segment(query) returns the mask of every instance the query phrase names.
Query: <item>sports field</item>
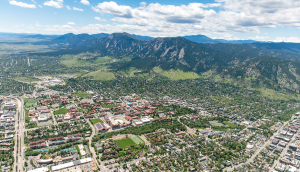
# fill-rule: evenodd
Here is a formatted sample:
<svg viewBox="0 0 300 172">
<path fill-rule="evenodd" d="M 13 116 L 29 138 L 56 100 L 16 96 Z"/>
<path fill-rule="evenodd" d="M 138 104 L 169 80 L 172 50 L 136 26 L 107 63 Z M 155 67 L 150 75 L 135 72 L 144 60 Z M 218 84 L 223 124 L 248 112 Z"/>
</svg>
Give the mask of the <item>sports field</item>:
<svg viewBox="0 0 300 172">
<path fill-rule="evenodd" d="M 93 125 L 99 122 L 102 123 L 104 122 L 100 119 L 91 119 L 91 121 Z"/>
<path fill-rule="evenodd" d="M 135 136 L 130 138 L 137 144 L 144 143 L 144 142 L 139 136 Z"/>
<path fill-rule="evenodd" d="M 212 126 L 219 127 L 224 126 L 224 124 L 220 123 L 211 123 Z"/>
<path fill-rule="evenodd" d="M 62 108 L 54 112 L 55 115 L 64 114 L 68 113 L 68 109 L 64 108 Z"/>
<path fill-rule="evenodd" d="M 91 96 L 91 94 L 80 92 L 76 93 L 78 94 L 74 94 L 74 95 L 79 97 L 86 98 L 90 96 Z"/>
<path fill-rule="evenodd" d="M 125 148 L 131 145 L 134 145 L 136 143 L 130 138 L 123 138 L 125 139 L 115 140 L 115 141 L 118 147 L 123 148 Z"/>
</svg>

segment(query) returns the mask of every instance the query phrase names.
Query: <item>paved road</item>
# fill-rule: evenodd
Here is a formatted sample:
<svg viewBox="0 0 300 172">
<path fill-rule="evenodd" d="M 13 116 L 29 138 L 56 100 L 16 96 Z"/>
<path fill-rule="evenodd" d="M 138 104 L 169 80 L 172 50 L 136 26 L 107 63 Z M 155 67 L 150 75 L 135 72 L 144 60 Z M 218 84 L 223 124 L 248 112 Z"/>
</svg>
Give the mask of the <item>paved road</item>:
<svg viewBox="0 0 300 172">
<path fill-rule="evenodd" d="M 87 118 L 86 120 L 88 124 L 89 124 L 92 129 L 92 133 L 89 138 L 89 145 L 90 151 L 92 154 L 93 158 L 96 163 L 98 167 L 100 167 L 97 160 L 97 156 L 95 152 L 94 147 L 92 147 L 91 142 L 92 144 L 92 139 L 94 136 L 96 132 L 94 127 Z"/>
<path fill-rule="evenodd" d="M 250 163 L 253 162 L 254 158 L 265 148 L 269 145 L 276 136 L 281 132 L 284 127 L 288 122 L 288 121 L 286 122 L 282 125 L 280 129 L 278 129 L 276 133 L 274 133 L 272 137 L 262 146 L 257 150 L 256 151 L 251 157 L 250 159 L 249 159 L 244 163 L 239 164 L 235 166 L 225 168 L 223 171 L 227 170 L 228 171 L 233 171 L 235 167 L 236 168 L 242 167 L 242 166 Z"/>
<path fill-rule="evenodd" d="M 15 129 L 16 127 L 15 138 L 15 147 L 14 152 L 15 162 L 13 170 L 15 172 L 23 172 L 24 161 L 24 130 L 25 132 L 24 127 L 24 118 L 23 103 L 24 105 L 23 99 L 19 100 L 20 99 L 15 98 L 17 105 L 17 109 L 16 124 Z"/>
<path fill-rule="evenodd" d="M 17 166 L 16 160 L 17 162 L 17 149 L 18 137 L 17 133 L 18 129 L 18 125 L 19 119 L 18 121 L 19 117 L 19 111 L 17 111 L 15 118 L 16 119 L 15 122 L 15 133 L 14 140 L 15 138 L 14 153 L 14 163 L 13 172 L 16 172 L 17 171 L 16 167 L 17 169 L 16 164 Z"/>
<path fill-rule="evenodd" d="M 295 139 L 298 132 L 295 134 L 294 135 L 291 139 L 290 141 L 286 146 L 281 153 L 279 158 L 276 160 L 275 161 L 273 165 L 272 166 L 269 171 L 273 171 L 276 166 L 280 164 L 280 160 L 283 156 L 284 155 L 286 154 L 289 147 L 293 142 Z"/>
<path fill-rule="evenodd" d="M 53 112 L 55 111 L 51 111 L 52 119 L 54 123 L 54 125 L 57 125 L 57 121 L 56 120 Z"/>
</svg>

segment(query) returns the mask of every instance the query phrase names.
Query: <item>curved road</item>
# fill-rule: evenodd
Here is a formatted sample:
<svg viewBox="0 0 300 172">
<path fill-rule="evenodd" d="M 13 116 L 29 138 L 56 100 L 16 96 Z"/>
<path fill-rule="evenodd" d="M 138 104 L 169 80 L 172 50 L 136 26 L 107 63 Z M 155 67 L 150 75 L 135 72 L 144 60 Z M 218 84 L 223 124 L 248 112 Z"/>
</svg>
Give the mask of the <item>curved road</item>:
<svg viewBox="0 0 300 172">
<path fill-rule="evenodd" d="M 92 144 L 92 139 L 94 136 L 96 132 L 94 127 L 87 118 L 86 120 L 88 124 L 89 124 L 92 129 L 92 133 L 90 137 L 89 138 L 89 147 L 92 154 L 93 158 L 96 163 L 98 168 L 100 167 L 97 160 L 97 156 L 95 152 L 94 147 L 92 147 L 91 142 Z"/>
</svg>

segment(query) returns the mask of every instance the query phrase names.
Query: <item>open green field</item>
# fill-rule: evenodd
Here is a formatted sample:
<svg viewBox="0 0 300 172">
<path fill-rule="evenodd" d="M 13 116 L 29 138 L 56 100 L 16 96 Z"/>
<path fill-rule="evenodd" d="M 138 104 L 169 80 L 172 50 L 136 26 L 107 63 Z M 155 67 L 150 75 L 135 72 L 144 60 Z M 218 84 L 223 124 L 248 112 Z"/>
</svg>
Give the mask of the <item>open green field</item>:
<svg viewBox="0 0 300 172">
<path fill-rule="evenodd" d="M 84 54 L 74 55 L 66 55 L 62 56 L 62 58 L 63 60 L 60 62 L 68 67 L 84 66 L 88 66 L 101 64 L 108 63 L 116 61 L 115 60 L 111 58 L 106 56 L 104 57 L 98 57 L 94 59 L 85 58 L 88 57 L 92 57 L 96 56 L 96 54 L 82 53 Z"/>
<path fill-rule="evenodd" d="M 228 121 L 223 122 L 230 127 L 232 128 L 236 128 L 237 126 L 229 122 L 230 121 Z"/>
<path fill-rule="evenodd" d="M 260 91 L 260 95 L 266 97 L 267 97 L 273 100 L 281 100 L 288 101 L 293 99 L 296 100 L 300 100 L 300 98 L 299 94 L 296 96 L 293 94 L 288 95 L 272 89 L 264 88 L 250 88 L 250 87 L 247 89 L 253 90 Z"/>
<path fill-rule="evenodd" d="M 110 72 L 98 70 L 98 71 L 91 72 L 83 76 L 91 76 L 92 78 L 92 80 L 101 80 L 105 81 L 108 80 L 112 80 L 116 79 L 114 74 Z"/>
<path fill-rule="evenodd" d="M 149 72 L 143 72 L 142 70 L 132 67 L 131 67 L 125 71 L 119 71 L 114 74 L 128 77 L 138 77 L 145 78 L 149 76 Z"/>
<path fill-rule="evenodd" d="M 222 131 L 227 132 L 229 130 L 226 128 L 220 127 L 216 127 L 214 128 L 213 129 L 213 130 L 218 131 Z"/>
<path fill-rule="evenodd" d="M 91 94 L 80 92 L 76 93 L 78 94 L 74 94 L 74 95 L 79 97 L 86 98 L 90 96 L 91 96 Z"/>
<path fill-rule="evenodd" d="M 113 141 L 116 142 L 117 146 L 121 148 L 125 148 L 131 145 L 134 145 L 136 143 L 130 138 L 126 138 L 122 139 Z"/>
<path fill-rule="evenodd" d="M 183 71 L 178 69 L 176 70 L 170 69 L 172 70 L 166 71 L 163 70 L 159 67 L 155 67 L 154 66 L 153 71 L 156 73 L 160 74 L 173 80 L 179 80 L 190 79 L 194 79 L 199 78 L 199 75 L 197 73 L 191 72 L 183 72 Z"/>
<path fill-rule="evenodd" d="M 37 81 L 41 81 L 40 80 L 32 77 L 17 77 L 13 79 L 17 80 L 15 81 L 25 82 L 29 83 Z"/>
<path fill-rule="evenodd" d="M 109 108 L 113 107 L 117 107 L 119 106 L 114 104 L 112 105 L 104 105 L 106 104 L 102 105 L 101 104 L 102 108 Z"/>
<path fill-rule="evenodd" d="M 104 122 L 100 119 L 92 119 L 89 121 L 91 121 L 93 125 L 99 122 L 102 123 Z"/>
<path fill-rule="evenodd" d="M 136 144 L 144 143 L 144 141 L 138 136 L 133 136 L 135 137 L 131 137 L 131 138 L 135 143 Z"/>
<path fill-rule="evenodd" d="M 224 126 L 224 124 L 220 123 L 211 123 L 211 126 L 218 127 Z"/>
<path fill-rule="evenodd" d="M 35 106 L 36 103 L 40 100 L 41 100 L 41 98 L 39 99 L 25 99 L 23 100 L 27 103 L 25 103 L 25 107 L 28 107 L 26 108 L 31 107 Z"/>
<path fill-rule="evenodd" d="M 68 113 L 69 112 L 68 109 L 64 108 L 62 108 L 54 112 L 55 115 L 64 114 Z"/>
<path fill-rule="evenodd" d="M 0 54 L 17 54 L 23 51 L 27 51 L 42 52 L 50 51 L 49 47 L 45 45 L 34 45 L 30 43 L 19 44 L 9 43 L 0 43 Z"/>
</svg>

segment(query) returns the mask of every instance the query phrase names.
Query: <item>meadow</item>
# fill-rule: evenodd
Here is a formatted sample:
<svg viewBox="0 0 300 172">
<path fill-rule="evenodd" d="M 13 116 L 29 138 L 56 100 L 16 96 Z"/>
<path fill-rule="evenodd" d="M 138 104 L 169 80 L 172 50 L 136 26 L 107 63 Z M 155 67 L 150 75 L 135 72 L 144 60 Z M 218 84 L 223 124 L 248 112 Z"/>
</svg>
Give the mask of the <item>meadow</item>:
<svg viewBox="0 0 300 172">
<path fill-rule="evenodd" d="M 116 143 L 118 147 L 123 148 L 125 148 L 132 145 L 137 144 L 130 138 L 125 138 L 123 139 L 115 140 Z"/>
<path fill-rule="evenodd" d="M 55 111 L 54 114 L 57 115 L 61 114 L 65 114 L 69 112 L 68 109 L 64 108 L 62 108 L 60 109 Z"/>
<path fill-rule="evenodd" d="M 99 122 L 102 123 L 104 122 L 100 119 L 92 119 L 90 120 L 93 125 Z"/>
</svg>

